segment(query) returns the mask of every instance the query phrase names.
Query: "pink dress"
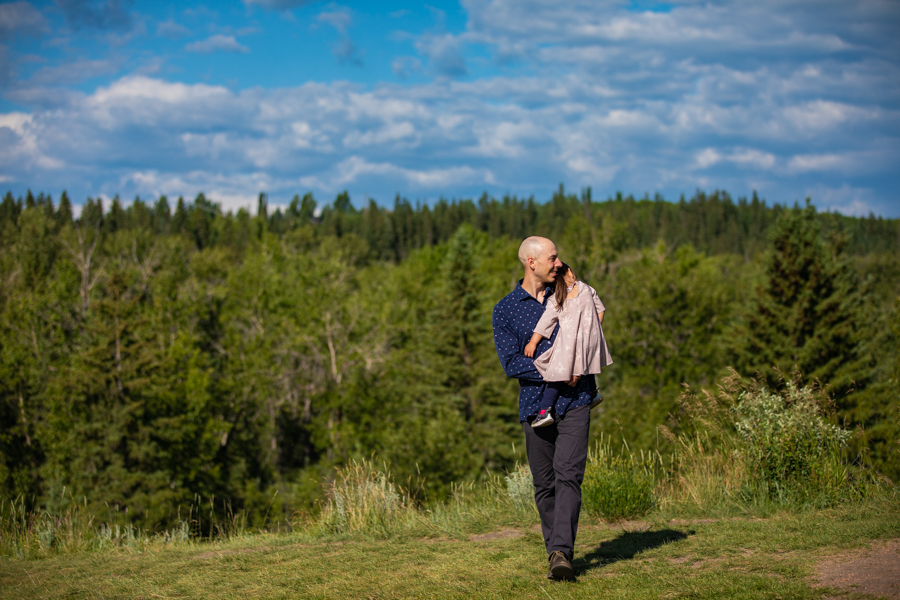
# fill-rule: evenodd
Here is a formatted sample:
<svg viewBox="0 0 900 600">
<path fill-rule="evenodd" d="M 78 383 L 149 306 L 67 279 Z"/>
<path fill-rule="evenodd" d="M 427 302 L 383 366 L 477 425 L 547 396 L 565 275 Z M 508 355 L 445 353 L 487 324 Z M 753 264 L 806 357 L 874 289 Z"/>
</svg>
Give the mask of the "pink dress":
<svg viewBox="0 0 900 600">
<path fill-rule="evenodd" d="M 558 322 L 559 331 L 552 347 L 534 360 L 534 365 L 546 381 L 568 381 L 575 375 L 584 375 L 600 373 L 601 368 L 613 364 L 598 317 L 598 312 L 605 311 L 605 307 L 592 287 L 581 281 L 577 281 L 577 296 L 565 300 L 562 311 L 557 310 L 558 304 L 553 296 L 549 301 L 546 308 L 534 331 L 547 338 L 551 336 Z"/>
</svg>

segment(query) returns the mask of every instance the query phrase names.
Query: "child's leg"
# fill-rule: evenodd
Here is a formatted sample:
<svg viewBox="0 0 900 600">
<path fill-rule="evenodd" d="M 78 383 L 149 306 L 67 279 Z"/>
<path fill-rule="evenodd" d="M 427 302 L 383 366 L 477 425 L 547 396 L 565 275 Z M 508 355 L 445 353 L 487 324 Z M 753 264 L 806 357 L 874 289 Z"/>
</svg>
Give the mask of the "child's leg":
<svg viewBox="0 0 900 600">
<path fill-rule="evenodd" d="M 561 386 L 567 384 L 564 382 L 547 382 L 545 386 L 543 397 L 540 406 L 539 415 L 543 415 L 546 412 L 554 408 L 557 400 L 562 390 Z"/>
<path fill-rule="evenodd" d="M 555 420 L 551 412 L 562 390 L 561 386 L 566 385 L 566 382 L 547 382 L 545 386 L 538 414 L 531 423 L 531 427 L 535 428 L 544 427 L 553 424 Z"/>
<path fill-rule="evenodd" d="M 589 392 L 591 395 L 592 401 L 591 399 L 590 408 L 592 409 L 599 405 L 603 400 L 602 396 L 599 394 L 598 389 L 596 384 L 595 375 L 591 374 L 589 377 Z"/>
</svg>

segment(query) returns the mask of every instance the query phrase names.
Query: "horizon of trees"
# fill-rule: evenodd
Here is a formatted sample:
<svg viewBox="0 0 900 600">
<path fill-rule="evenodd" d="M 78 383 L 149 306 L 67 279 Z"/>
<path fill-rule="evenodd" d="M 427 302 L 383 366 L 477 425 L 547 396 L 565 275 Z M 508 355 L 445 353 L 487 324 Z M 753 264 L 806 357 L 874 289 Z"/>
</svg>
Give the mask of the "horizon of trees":
<svg viewBox="0 0 900 600">
<path fill-rule="evenodd" d="M 632 247 L 649 246 L 661 239 L 673 246 L 688 243 L 708 254 L 727 252 L 749 256 L 757 252 L 770 227 L 791 204 L 777 202 L 770 205 L 753 191 L 751 198 L 741 197 L 735 202 L 727 192 L 717 190 L 708 195 L 699 190 L 689 200 L 683 196 L 676 202 L 646 195 L 640 199 L 618 193 L 601 202 L 593 201 L 590 187 L 582 189 L 580 195 L 570 194 L 562 184 L 547 202 L 507 195 L 500 199 L 483 194 L 477 201 L 472 199 L 439 200 L 433 203 L 411 202 L 397 194 L 392 207 L 383 206 L 370 199 L 364 207 L 355 207 L 347 191 L 339 193 L 331 203 L 318 202 L 310 192 L 295 195 L 284 211 L 280 205 L 270 214 L 267 194 L 260 193 L 255 216 L 245 208 L 227 212 L 200 192 L 192 202 L 179 196 L 172 208 L 166 195 L 147 203 L 138 196 L 127 207 L 116 195 L 105 210 L 102 199 L 87 197 L 77 221 L 103 223 L 107 231 L 147 226 L 161 235 L 177 232 L 191 232 L 199 246 L 232 242 L 233 231 L 217 231 L 211 224 L 221 218 L 243 224 L 263 214 L 271 232 L 282 235 L 305 221 L 323 226 L 323 230 L 339 237 L 348 232 L 364 237 L 376 259 L 400 261 L 413 249 L 446 241 L 463 222 L 493 236 L 525 237 L 533 232 L 559 236 L 571 216 L 582 213 L 625 223 L 625 229 L 614 232 L 612 243 Z M 849 217 L 836 212 L 817 213 L 825 236 L 844 235 L 846 251 L 852 254 L 896 251 L 900 246 L 900 219 L 877 216 Z M 30 190 L 21 198 L 8 191 L 0 205 L 0 224 L 29 207 L 41 207 L 60 224 L 75 220 L 73 204 L 64 190 L 56 208 L 51 195 L 41 192 L 35 197 Z"/>
<path fill-rule="evenodd" d="M 900 480 L 900 401 L 900 311 L 900 220 L 820 214 L 810 205 L 789 208 L 716 192 L 676 203 L 627 197 L 594 203 L 588 189 L 576 196 L 561 188 L 547 203 L 504 197 L 413 205 L 398 197 L 392 210 L 372 204 L 357 210 L 344 192 L 314 217 L 315 201 L 309 194 L 270 214 L 264 194 L 255 216 L 244 210 L 225 214 L 202 194 L 192 201 L 113 202 L 87 201 L 76 220 L 68 196 L 4 197 L 0 210 L 0 498 L 21 495 L 40 507 L 62 502 L 63 493 L 86 497 L 91 506 L 118 505 L 144 527 L 168 522 L 198 497 L 228 498 L 257 517 L 313 503 L 333 468 L 353 458 L 377 456 L 430 500 L 444 498 L 455 482 L 501 472 L 524 458 L 516 405 L 517 383 L 504 377 L 493 350 L 490 309 L 522 277 L 515 251 L 524 235 L 539 234 L 555 239 L 565 260 L 597 290 L 609 310 L 604 326 L 615 364 L 597 378 L 605 398 L 591 432 L 620 438 L 635 448 L 670 450 L 656 433 L 660 424 L 676 427 L 682 385 L 713 387 L 729 367 L 772 384 L 796 368 L 800 377 L 827 385 L 835 401 L 833 419 L 858 430 L 854 446 L 862 461 L 888 476 Z"/>
</svg>

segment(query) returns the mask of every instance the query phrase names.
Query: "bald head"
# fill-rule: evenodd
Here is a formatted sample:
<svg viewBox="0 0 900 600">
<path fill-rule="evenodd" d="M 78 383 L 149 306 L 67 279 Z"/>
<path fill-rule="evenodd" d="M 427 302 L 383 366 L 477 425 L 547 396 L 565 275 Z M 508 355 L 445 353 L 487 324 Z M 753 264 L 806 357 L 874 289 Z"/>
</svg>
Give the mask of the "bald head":
<svg viewBox="0 0 900 600">
<path fill-rule="evenodd" d="M 549 285 L 555 282 L 557 269 L 563 265 L 558 258 L 556 246 L 551 240 L 537 236 L 532 236 L 524 240 L 520 246 L 518 256 L 524 267 L 523 287 L 536 297 L 536 290 L 542 285 Z"/>
<path fill-rule="evenodd" d="M 532 236 L 525 239 L 521 244 L 518 253 L 518 257 L 523 266 L 528 266 L 528 259 L 531 258 L 537 260 L 545 257 L 551 253 L 555 253 L 555 244 L 550 240 L 546 238 L 538 236 Z"/>
</svg>

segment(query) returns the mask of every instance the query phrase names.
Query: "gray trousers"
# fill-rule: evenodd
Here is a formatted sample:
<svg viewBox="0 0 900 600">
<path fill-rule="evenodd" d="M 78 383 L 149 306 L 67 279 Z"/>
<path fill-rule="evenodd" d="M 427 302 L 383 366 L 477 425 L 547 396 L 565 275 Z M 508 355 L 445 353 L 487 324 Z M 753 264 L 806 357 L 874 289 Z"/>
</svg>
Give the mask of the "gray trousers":
<svg viewBox="0 0 900 600">
<path fill-rule="evenodd" d="M 571 562 L 581 506 L 581 488 L 586 464 L 590 418 L 590 405 L 584 405 L 568 411 L 551 425 L 535 429 L 527 422 L 522 422 L 526 440 L 526 452 L 535 487 L 535 501 L 539 513 L 545 544 L 548 554 L 560 549 Z"/>
</svg>

